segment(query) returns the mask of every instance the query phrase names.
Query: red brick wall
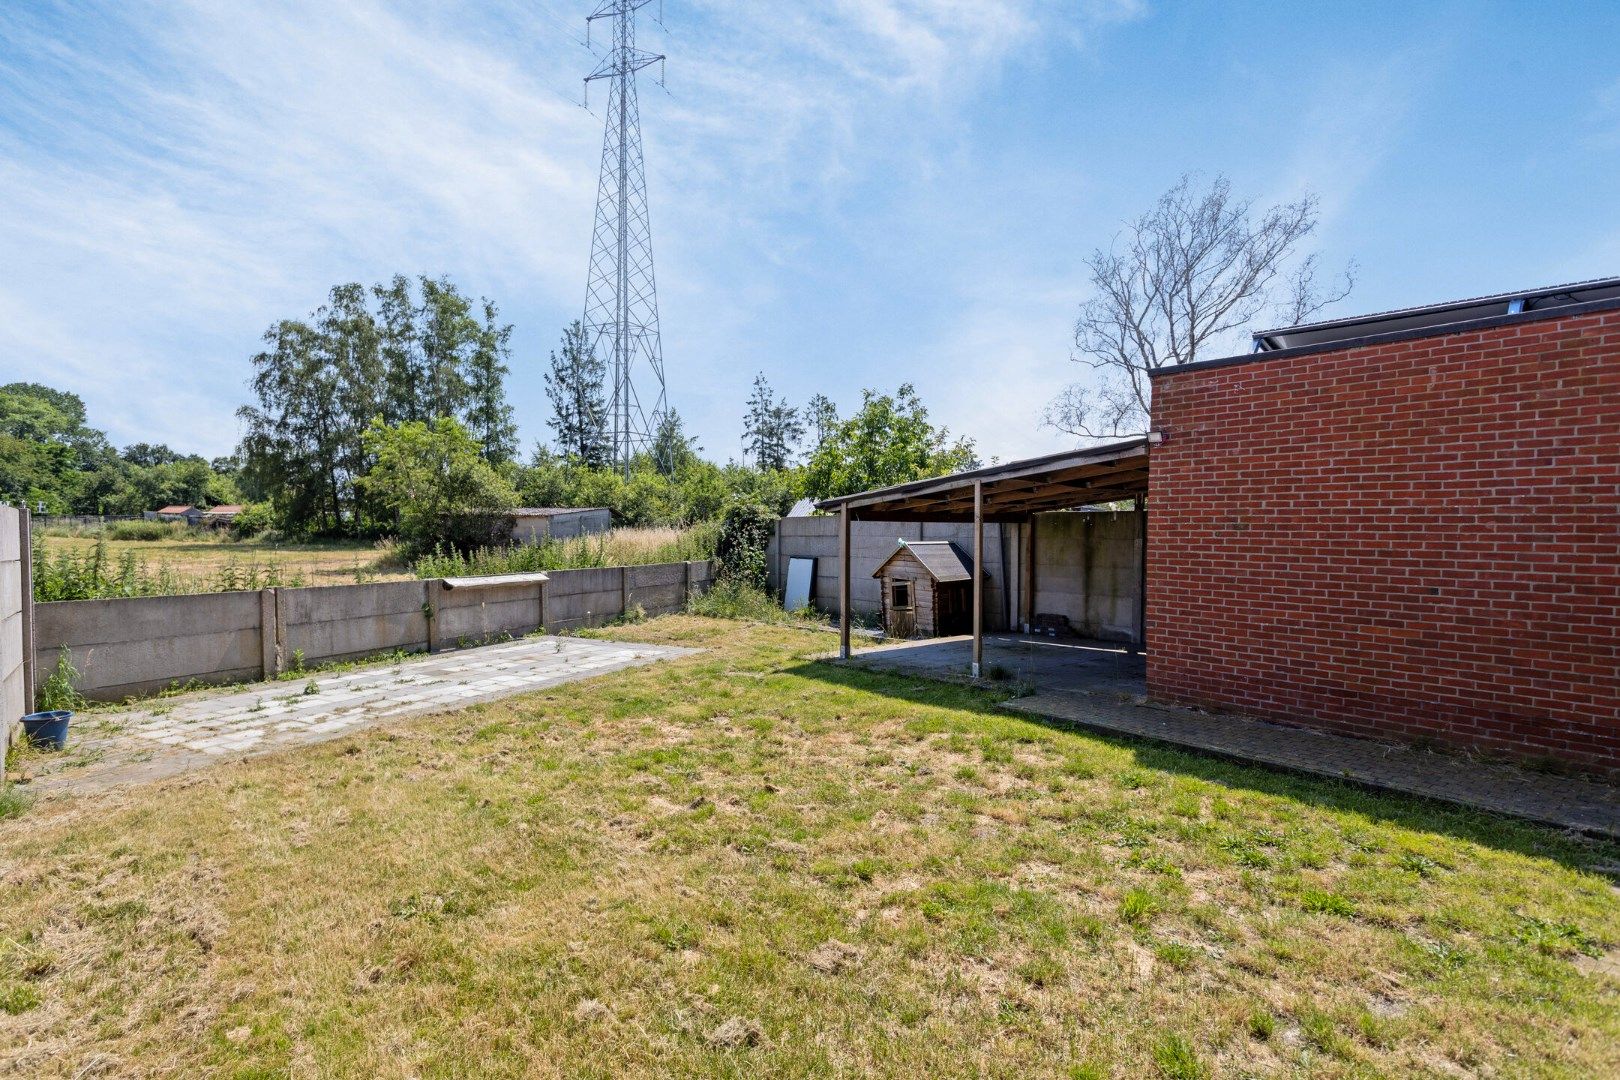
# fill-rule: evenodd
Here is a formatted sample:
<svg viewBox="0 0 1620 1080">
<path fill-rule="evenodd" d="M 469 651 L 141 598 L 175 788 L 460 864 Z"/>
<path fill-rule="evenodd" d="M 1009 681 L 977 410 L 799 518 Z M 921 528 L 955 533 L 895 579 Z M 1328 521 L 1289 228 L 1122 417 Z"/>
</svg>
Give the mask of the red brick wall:
<svg viewBox="0 0 1620 1080">
<path fill-rule="evenodd" d="M 1149 572 L 1149 690 L 1162 698 L 1239 710 L 1360 736 L 1437 742 L 1515 756 L 1560 758 L 1589 769 L 1620 776 L 1620 312 L 1607 311 L 1394 343 L 1179 373 L 1154 382 L 1154 427 L 1167 435 L 1152 455 Z"/>
</svg>

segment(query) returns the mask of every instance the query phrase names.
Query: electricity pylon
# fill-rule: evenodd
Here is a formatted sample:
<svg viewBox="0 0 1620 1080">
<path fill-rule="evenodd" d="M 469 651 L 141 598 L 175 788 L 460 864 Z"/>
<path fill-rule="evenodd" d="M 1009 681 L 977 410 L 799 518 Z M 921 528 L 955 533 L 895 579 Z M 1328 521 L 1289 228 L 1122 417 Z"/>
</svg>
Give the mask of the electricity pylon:
<svg viewBox="0 0 1620 1080">
<path fill-rule="evenodd" d="M 612 461 L 628 475 L 634 454 L 650 448 L 667 408 L 667 400 L 636 81 L 637 73 L 666 59 L 636 47 L 635 15 L 653 0 L 602 0 L 588 20 L 588 28 L 599 20 L 612 19 L 612 49 L 585 83 L 608 80 L 610 89 L 585 311 L 584 325 L 593 354 L 606 364 L 612 384 L 610 431 Z"/>
</svg>

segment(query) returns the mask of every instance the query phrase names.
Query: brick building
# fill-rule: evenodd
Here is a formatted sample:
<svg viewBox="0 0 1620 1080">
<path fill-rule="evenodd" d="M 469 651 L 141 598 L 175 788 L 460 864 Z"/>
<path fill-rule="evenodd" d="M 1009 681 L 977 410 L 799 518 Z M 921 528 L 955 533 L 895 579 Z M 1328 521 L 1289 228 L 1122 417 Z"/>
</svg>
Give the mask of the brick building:
<svg viewBox="0 0 1620 1080">
<path fill-rule="evenodd" d="M 1436 744 L 1527 759 L 1545 758 L 1620 778 L 1620 278 L 1289 328 L 1256 335 L 1255 353 L 1164 369 L 1154 376 L 1153 430 L 1148 436 L 824 501 L 839 517 L 842 650 L 849 653 L 851 525 L 859 521 L 966 523 L 976 566 L 995 549 L 1011 628 L 1041 622 L 1042 578 L 1059 570 L 1037 542 L 1037 522 L 1082 507 L 1134 498 L 1147 549 L 1137 595 L 1136 640 L 1146 644 L 1146 691 L 1160 700 L 1214 707 L 1359 736 Z M 968 671 L 980 671 L 986 627 L 996 625 L 983 584 L 975 580 Z"/>
<path fill-rule="evenodd" d="M 1620 776 L 1620 280 L 1421 309 L 1260 335 L 1256 354 L 1168 370 L 1154 380 L 1154 426 L 1163 441 L 1153 448 L 1149 499 L 1148 686 L 1161 699 L 1231 708 L 1362 736 L 1423 740 L 1522 757 L 1545 757 Z"/>
</svg>

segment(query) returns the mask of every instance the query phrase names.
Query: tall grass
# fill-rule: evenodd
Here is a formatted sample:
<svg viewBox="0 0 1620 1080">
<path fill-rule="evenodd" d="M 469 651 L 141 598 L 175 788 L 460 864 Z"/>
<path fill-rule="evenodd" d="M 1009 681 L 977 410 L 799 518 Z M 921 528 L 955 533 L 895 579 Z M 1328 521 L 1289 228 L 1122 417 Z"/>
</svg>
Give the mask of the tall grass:
<svg viewBox="0 0 1620 1080">
<path fill-rule="evenodd" d="M 770 594 L 743 580 L 723 577 L 707 592 L 692 599 L 687 606 L 690 614 L 715 618 L 808 626 L 826 624 L 826 618 L 812 608 L 790 613 Z"/>
<path fill-rule="evenodd" d="M 104 527 L 101 535 L 110 540 L 152 542 L 193 538 L 193 533 L 199 533 L 182 522 L 171 522 L 156 520 L 111 522 Z"/>
<path fill-rule="evenodd" d="M 624 529 L 578 538 L 549 540 L 539 544 L 479 549 L 469 554 L 440 551 L 418 558 L 411 570 L 421 580 L 448 577 L 493 576 L 571 569 L 596 568 L 707 560 L 714 556 L 719 524 L 707 523 L 688 528 L 658 527 Z"/>
<path fill-rule="evenodd" d="M 183 522 L 174 522 L 150 520 L 128 520 L 89 525 L 81 524 L 46 524 L 36 529 L 35 534 L 59 538 L 90 539 L 103 539 L 127 542 L 142 542 L 183 541 L 203 543 L 223 543 L 234 539 L 228 530 L 192 527 Z"/>
<path fill-rule="evenodd" d="M 303 586 L 303 574 L 285 571 L 278 563 L 239 563 L 233 560 L 202 576 L 183 576 L 164 562 L 155 567 L 132 551 L 113 556 L 104 536 L 93 547 L 80 551 L 64 550 L 48 554 L 41 536 L 35 535 L 32 546 L 35 601 L 44 602 L 195 594 Z"/>
</svg>

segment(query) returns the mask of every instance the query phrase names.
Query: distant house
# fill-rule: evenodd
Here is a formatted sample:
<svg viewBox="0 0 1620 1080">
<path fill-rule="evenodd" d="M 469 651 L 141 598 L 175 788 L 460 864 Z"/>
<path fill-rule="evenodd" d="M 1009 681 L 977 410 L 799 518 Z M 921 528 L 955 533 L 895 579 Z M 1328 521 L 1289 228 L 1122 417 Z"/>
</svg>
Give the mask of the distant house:
<svg viewBox="0 0 1620 1080">
<path fill-rule="evenodd" d="M 229 527 L 243 510 L 244 506 L 237 504 L 225 504 L 213 508 L 201 514 L 201 525 L 219 528 Z"/>
<path fill-rule="evenodd" d="M 204 511 L 188 505 L 175 505 L 165 507 L 155 511 L 143 514 L 144 519 L 171 522 L 182 522 L 190 526 L 197 526 L 201 521 Z"/>
<path fill-rule="evenodd" d="M 550 539 L 566 539 L 606 532 L 612 528 L 612 512 L 605 508 L 519 508 L 508 513 L 513 525 L 512 539 L 518 544 L 538 544 Z"/>
</svg>

